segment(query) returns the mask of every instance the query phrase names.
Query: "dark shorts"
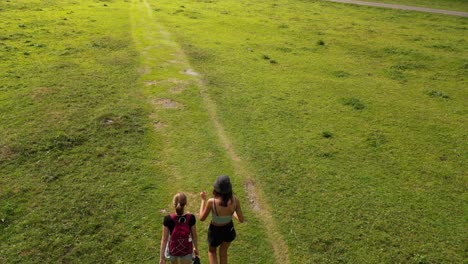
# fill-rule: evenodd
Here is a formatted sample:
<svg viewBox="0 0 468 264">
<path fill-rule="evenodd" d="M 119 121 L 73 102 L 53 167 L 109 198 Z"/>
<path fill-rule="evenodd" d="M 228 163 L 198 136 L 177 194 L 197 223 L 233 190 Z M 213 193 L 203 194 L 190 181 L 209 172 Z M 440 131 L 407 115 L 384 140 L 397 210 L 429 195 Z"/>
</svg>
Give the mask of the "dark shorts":
<svg viewBox="0 0 468 264">
<path fill-rule="evenodd" d="M 236 237 L 236 232 L 234 228 L 233 222 L 231 222 L 223 226 L 215 226 L 211 224 L 210 225 L 208 231 L 208 242 L 209 246 L 213 247 L 217 247 L 223 242 L 232 242 Z"/>
</svg>

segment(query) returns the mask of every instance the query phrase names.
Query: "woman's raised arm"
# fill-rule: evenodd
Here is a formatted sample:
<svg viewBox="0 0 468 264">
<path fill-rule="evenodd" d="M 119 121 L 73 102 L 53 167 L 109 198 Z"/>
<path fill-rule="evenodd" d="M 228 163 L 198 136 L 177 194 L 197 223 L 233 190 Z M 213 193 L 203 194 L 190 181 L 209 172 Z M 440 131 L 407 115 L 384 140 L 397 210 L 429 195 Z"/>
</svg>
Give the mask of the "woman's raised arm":
<svg viewBox="0 0 468 264">
<path fill-rule="evenodd" d="M 213 199 L 206 200 L 206 194 L 204 191 L 200 193 L 201 201 L 200 210 L 199 215 L 200 221 L 204 221 L 208 216 L 212 208 L 213 204 Z"/>
</svg>

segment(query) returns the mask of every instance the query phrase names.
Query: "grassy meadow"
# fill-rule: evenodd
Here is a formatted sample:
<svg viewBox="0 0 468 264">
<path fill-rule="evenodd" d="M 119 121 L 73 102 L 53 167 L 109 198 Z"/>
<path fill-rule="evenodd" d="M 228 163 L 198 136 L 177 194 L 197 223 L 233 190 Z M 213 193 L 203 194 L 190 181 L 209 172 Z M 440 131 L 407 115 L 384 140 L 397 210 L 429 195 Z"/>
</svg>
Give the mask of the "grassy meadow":
<svg viewBox="0 0 468 264">
<path fill-rule="evenodd" d="M 58 1 L 21 0 L 0 2 L 0 190 L 0 263 L 155 263 L 159 258 L 159 244 L 163 216 L 172 210 L 171 200 L 176 191 L 185 191 L 189 197 L 188 211 L 198 211 L 198 191 L 210 189 L 216 175 L 227 174 L 232 176 L 235 192 L 241 200 L 248 221 L 236 225 L 238 237 L 230 249 L 230 263 L 278 263 L 278 241 L 272 241 L 270 234 L 278 232 L 287 249 L 288 263 L 464 263 L 466 259 L 467 231 L 467 155 L 466 134 L 467 128 L 468 18 L 357 6 L 309 0 L 248 1 L 244 0 L 70 0 Z M 247 182 L 254 182 L 277 230 L 265 226 L 264 214 L 251 203 Z M 465 11 L 467 7 L 464 1 L 413 0 L 410 4 Z M 207 262 L 206 223 L 198 223 L 202 261 Z M 236 160 L 230 151 L 235 151 L 244 166 L 241 171 Z M 219 125 L 232 145 L 226 147 Z"/>
<path fill-rule="evenodd" d="M 198 192 L 204 189 L 209 191 L 215 176 L 222 173 L 233 174 L 233 170 L 217 139 L 197 91 L 196 83 L 181 72 L 184 68 L 165 68 L 161 66 L 175 53 L 181 53 L 177 45 L 164 37 L 155 23 L 148 19 L 148 7 L 141 1 L 18 1 L 1 3 L 0 38 L 1 42 L 0 127 L 0 263 L 153 263 L 158 261 L 163 216 L 172 210 L 171 197 L 178 191 L 185 191 L 190 197 L 189 211 L 197 212 L 199 204 Z M 234 251 L 240 252 L 254 249 L 262 253 L 233 256 L 232 261 L 239 263 L 274 262 L 271 245 L 265 241 L 266 232 L 246 207 L 249 224 L 239 228 L 243 235 Z M 199 224 L 201 252 L 208 252 L 205 241 L 207 225 Z M 152 83 L 165 78 L 178 78 L 176 91 L 171 91 L 170 82 Z M 160 102 L 170 102 L 170 96 L 178 96 L 178 110 Z M 232 179 L 241 187 L 242 182 Z"/>
<path fill-rule="evenodd" d="M 99 1 L 2 1 L 0 27 L 0 125 L 0 215 L 0 263 L 108 263 L 144 261 L 150 258 L 158 245 L 154 235 L 156 207 L 162 185 L 153 175 L 164 175 L 154 165 L 151 157 L 157 158 L 161 138 L 147 135 L 151 128 L 148 118 L 149 107 L 141 103 L 144 99 L 137 87 L 139 59 L 131 37 L 127 4 L 118 3 L 105 5 Z"/>
<path fill-rule="evenodd" d="M 156 1 L 153 8 L 168 29 L 172 30 L 197 71 L 201 73 L 218 108 L 220 117 L 241 156 L 248 160 L 273 209 L 272 213 L 289 247 L 291 263 L 406 263 L 463 263 L 466 240 L 466 195 L 466 83 L 467 69 L 466 18 L 345 5 L 315 1 Z"/>
</svg>

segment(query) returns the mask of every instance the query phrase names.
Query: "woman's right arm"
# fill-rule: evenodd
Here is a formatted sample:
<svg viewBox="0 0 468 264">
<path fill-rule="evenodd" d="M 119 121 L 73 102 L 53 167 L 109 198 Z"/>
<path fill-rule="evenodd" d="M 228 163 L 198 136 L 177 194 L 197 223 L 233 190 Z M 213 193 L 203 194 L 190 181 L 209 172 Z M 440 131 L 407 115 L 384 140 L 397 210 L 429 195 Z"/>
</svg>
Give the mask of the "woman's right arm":
<svg viewBox="0 0 468 264">
<path fill-rule="evenodd" d="M 165 254 L 166 246 L 169 235 L 169 231 L 168 227 L 164 226 L 162 233 L 161 243 L 160 248 L 160 259 L 159 263 L 161 264 L 165 264 Z"/>
<path fill-rule="evenodd" d="M 206 200 L 206 194 L 205 192 L 201 192 L 200 194 L 201 200 L 200 210 L 199 215 L 200 221 L 204 221 L 208 216 L 212 208 L 212 199 Z"/>
</svg>

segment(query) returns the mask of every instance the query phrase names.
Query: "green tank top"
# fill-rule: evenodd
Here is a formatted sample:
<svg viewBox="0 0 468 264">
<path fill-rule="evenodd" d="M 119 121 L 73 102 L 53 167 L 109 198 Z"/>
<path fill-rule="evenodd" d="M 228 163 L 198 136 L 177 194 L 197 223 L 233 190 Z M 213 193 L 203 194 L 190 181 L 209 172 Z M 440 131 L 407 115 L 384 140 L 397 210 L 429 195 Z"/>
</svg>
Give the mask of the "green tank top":
<svg viewBox="0 0 468 264">
<path fill-rule="evenodd" d="M 232 217 L 236 209 L 236 206 L 234 196 L 232 199 L 234 206 L 234 211 L 229 215 L 223 216 L 219 216 L 216 209 L 216 203 L 215 199 L 213 202 L 212 215 L 212 223 L 219 225 L 222 225 L 230 223 L 232 221 Z"/>
</svg>

